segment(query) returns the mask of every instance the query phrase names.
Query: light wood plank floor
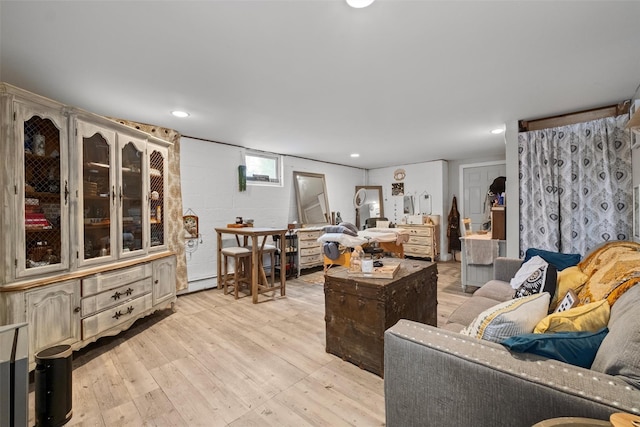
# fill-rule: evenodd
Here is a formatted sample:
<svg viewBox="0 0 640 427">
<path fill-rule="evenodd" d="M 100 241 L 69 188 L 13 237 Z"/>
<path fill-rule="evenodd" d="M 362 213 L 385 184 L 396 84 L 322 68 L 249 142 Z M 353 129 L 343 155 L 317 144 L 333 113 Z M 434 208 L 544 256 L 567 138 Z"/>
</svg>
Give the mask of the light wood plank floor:
<svg viewBox="0 0 640 427">
<path fill-rule="evenodd" d="M 261 297 L 261 303 L 253 305 L 249 296 L 238 300 L 215 289 L 179 296 L 175 313 L 161 312 L 140 320 L 129 330 L 115 337 L 104 338 L 73 355 L 73 417 L 68 425 L 106 426 L 380 426 L 385 424 L 383 379 L 325 352 L 324 292 L 316 272 L 287 281 L 287 297 Z M 460 284 L 460 264 L 456 262 L 438 263 L 438 313 L 440 322 L 470 295 L 462 292 Z M 30 396 L 30 425 L 34 424 L 34 386 L 32 382 Z"/>
</svg>

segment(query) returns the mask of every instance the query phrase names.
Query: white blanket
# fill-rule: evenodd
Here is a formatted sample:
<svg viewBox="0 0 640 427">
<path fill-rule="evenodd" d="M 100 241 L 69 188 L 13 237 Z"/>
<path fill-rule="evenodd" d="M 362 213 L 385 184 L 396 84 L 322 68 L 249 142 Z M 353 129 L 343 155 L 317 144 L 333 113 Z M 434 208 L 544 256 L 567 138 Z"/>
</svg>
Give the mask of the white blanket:
<svg viewBox="0 0 640 427">
<path fill-rule="evenodd" d="M 318 242 L 336 242 L 344 246 L 349 247 L 361 246 L 366 243 L 383 242 L 394 242 L 397 244 L 401 244 L 409 240 L 409 231 L 405 229 L 387 228 L 370 228 L 358 232 L 358 236 L 352 236 L 342 233 L 325 233 L 318 238 Z"/>
</svg>

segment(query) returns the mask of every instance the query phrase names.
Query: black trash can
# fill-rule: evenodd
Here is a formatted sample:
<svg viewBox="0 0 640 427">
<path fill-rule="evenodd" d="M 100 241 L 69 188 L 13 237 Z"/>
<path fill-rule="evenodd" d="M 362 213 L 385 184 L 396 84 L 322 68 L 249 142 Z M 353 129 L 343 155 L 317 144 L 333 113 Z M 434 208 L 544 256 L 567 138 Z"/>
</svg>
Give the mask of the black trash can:
<svg viewBox="0 0 640 427">
<path fill-rule="evenodd" d="M 70 345 L 59 345 L 38 352 L 35 356 L 36 367 L 35 372 L 35 409 L 36 427 L 55 427 L 65 425 L 72 418 L 72 351 Z"/>
</svg>

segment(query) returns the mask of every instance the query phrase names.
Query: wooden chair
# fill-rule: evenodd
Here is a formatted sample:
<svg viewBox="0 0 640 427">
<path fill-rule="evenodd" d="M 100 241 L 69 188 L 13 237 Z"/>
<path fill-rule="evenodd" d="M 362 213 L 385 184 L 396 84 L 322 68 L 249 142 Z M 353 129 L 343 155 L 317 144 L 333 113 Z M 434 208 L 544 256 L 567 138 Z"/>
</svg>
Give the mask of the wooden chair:
<svg viewBox="0 0 640 427">
<path fill-rule="evenodd" d="M 223 248 L 221 252 L 223 256 L 223 287 L 225 296 L 228 292 L 228 286 L 234 286 L 234 298 L 238 300 L 238 294 L 239 288 L 242 284 L 246 284 L 251 291 L 251 261 L 252 253 L 250 248 L 244 247 L 229 247 L 227 248 Z M 228 264 L 229 258 L 233 258 L 234 262 L 234 271 L 232 277 L 228 272 Z"/>
</svg>

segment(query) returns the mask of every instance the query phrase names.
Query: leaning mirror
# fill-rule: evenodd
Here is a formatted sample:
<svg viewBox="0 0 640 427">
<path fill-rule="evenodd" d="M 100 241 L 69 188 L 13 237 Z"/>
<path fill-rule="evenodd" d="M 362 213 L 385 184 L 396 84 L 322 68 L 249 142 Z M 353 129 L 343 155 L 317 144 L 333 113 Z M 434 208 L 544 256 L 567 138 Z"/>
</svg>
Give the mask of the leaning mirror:
<svg viewBox="0 0 640 427">
<path fill-rule="evenodd" d="M 369 218 L 384 218 L 384 209 L 382 201 L 382 186 L 355 186 L 354 206 L 356 210 L 356 226 L 359 230 L 363 227 Z"/>
<path fill-rule="evenodd" d="M 330 224 L 330 214 L 324 174 L 301 172 L 294 171 L 293 174 L 297 201 L 298 215 L 300 223 L 307 225 L 325 225 Z"/>
</svg>

